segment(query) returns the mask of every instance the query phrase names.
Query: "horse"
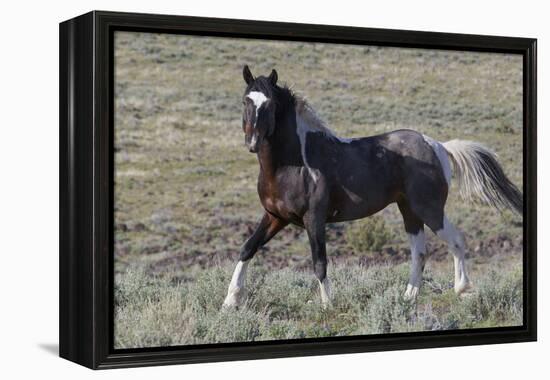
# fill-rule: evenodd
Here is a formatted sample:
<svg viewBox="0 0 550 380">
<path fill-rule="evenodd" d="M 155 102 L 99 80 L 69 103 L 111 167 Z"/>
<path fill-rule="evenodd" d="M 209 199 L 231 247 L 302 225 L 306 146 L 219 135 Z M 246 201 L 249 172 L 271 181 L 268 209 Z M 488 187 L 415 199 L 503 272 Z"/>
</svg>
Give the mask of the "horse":
<svg viewBox="0 0 550 380">
<path fill-rule="evenodd" d="M 465 258 L 466 245 L 463 233 L 451 222 L 444 211 L 452 176 L 457 179 L 461 197 L 465 199 L 483 202 L 500 210 L 509 209 L 523 216 L 523 196 L 517 188 L 506 176 L 494 153 L 488 148 L 477 142 L 458 140 L 440 142 L 413 130 L 403 129 L 368 137 L 356 138 L 342 138 L 333 133 L 308 102 L 286 86 L 278 86 L 278 73 L 273 69 L 269 75 L 254 77 L 246 64 L 243 69 L 243 76 L 246 86 L 242 101 L 243 105 L 242 126 L 248 151 L 257 155 L 260 168 L 257 185 L 258 194 L 264 210 L 259 224 L 240 250 L 239 259 L 229 285 L 223 308 L 240 307 L 246 300 L 245 280 L 248 264 L 258 250 L 290 223 L 306 230 L 311 250 L 313 270 L 319 284 L 322 306 L 331 306 L 331 289 L 327 273 L 327 259 L 325 239 L 325 227 L 327 223 L 350 221 L 371 216 L 391 204 L 396 203 L 401 214 L 410 245 L 412 263 L 408 283 L 404 293 L 404 299 L 417 300 L 426 259 L 425 225 L 446 242 L 454 258 L 454 291 L 459 295 L 471 289 L 472 285 L 467 273 Z"/>
</svg>

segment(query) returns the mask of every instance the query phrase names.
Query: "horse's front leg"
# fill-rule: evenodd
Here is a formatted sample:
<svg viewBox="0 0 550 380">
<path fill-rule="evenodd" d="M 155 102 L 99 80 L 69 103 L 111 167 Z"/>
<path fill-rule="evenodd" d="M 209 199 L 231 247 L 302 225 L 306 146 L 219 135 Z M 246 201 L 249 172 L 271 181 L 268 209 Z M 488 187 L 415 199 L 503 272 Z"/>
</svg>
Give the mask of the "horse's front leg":
<svg viewBox="0 0 550 380">
<path fill-rule="evenodd" d="M 326 250 L 325 233 L 326 221 L 325 214 L 320 211 L 309 211 L 304 217 L 304 223 L 309 239 L 311 249 L 313 266 L 314 272 L 319 282 L 320 288 L 321 300 L 324 307 L 330 306 L 331 302 L 331 297 L 330 284 L 327 275 L 327 263 Z"/>
<path fill-rule="evenodd" d="M 422 281 L 422 276 L 426 260 L 426 246 L 424 230 L 422 227 L 415 233 L 408 233 L 411 252 L 411 257 L 412 261 L 409 280 L 404 296 L 405 299 L 415 301 L 419 293 L 419 291 Z"/>
<path fill-rule="evenodd" d="M 409 281 L 403 297 L 408 300 L 416 301 L 422 281 L 422 276 L 426 260 L 426 245 L 423 221 L 417 217 L 410 207 L 408 202 L 401 200 L 398 204 L 399 209 L 402 214 L 405 228 L 409 239 L 412 260 Z"/>
<path fill-rule="evenodd" d="M 241 249 L 239 259 L 233 274 L 223 306 L 224 308 L 231 307 L 237 307 L 243 304 L 246 297 L 245 281 L 247 268 L 249 261 L 254 255 L 260 247 L 267 243 L 273 236 L 288 224 L 288 223 L 266 212 L 250 238 L 246 242 Z"/>
</svg>

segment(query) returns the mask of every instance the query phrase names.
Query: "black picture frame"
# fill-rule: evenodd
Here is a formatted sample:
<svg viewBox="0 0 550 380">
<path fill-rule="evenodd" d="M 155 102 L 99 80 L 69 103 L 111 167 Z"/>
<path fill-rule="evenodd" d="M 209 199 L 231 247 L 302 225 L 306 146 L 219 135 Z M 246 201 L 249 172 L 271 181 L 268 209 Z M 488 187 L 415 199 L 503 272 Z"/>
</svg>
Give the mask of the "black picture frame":
<svg viewBox="0 0 550 380">
<path fill-rule="evenodd" d="M 60 356 L 93 369 L 314 355 L 469 345 L 535 341 L 537 328 L 536 257 L 536 39 L 408 31 L 272 22 L 94 11 L 60 23 L 60 99 L 60 238 Z M 195 346 L 114 350 L 113 341 L 113 62 L 113 33 L 118 30 L 283 40 L 376 45 L 385 46 L 510 53 L 523 55 L 524 237 L 524 326 L 480 329 L 282 341 L 218 344 Z"/>
</svg>

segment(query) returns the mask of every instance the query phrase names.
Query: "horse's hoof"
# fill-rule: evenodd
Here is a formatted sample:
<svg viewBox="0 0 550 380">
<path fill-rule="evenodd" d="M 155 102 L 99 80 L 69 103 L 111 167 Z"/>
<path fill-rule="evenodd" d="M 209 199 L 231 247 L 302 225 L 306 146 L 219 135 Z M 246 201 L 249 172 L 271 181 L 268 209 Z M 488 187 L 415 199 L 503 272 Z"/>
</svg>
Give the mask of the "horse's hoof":
<svg viewBox="0 0 550 380">
<path fill-rule="evenodd" d="M 454 290 L 457 296 L 461 296 L 473 290 L 473 284 L 469 281 L 465 281 L 455 285 Z"/>
<path fill-rule="evenodd" d="M 243 305 L 246 297 L 246 293 L 245 289 L 241 288 L 230 289 L 222 305 L 222 310 L 235 309 Z"/>
<path fill-rule="evenodd" d="M 224 311 L 230 310 L 234 310 L 238 309 L 241 305 L 241 303 L 235 302 L 228 302 L 226 299 L 222 305 L 221 310 Z"/>
<path fill-rule="evenodd" d="M 416 301 L 419 292 L 419 288 L 415 286 L 408 284 L 407 288 L 403 296 L 404 300 L 412 302 Z"/>
<path fill-rule="evenodd" d="M 223 303 L 220 311 L 224 312 L 230 310 L 235 310 L 236 308 L 236 306 L 224 303 Z"/>
</svg>

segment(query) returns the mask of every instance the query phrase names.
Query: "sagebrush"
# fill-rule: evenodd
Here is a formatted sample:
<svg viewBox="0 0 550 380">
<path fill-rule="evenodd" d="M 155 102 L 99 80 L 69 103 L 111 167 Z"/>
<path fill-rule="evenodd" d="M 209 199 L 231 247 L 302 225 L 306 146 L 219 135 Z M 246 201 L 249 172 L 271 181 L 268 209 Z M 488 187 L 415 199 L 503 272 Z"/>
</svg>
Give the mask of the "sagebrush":
<svg viewBox="0 0 550 380">
<path fill-rule="evenodd" d="M 380 250 L 385 245 L 391 241 L 394 236 L 393 232 L 387 225 L 381 215 L 374 215 L 372 216 L 350 224 L 346 230 L 346 240 L 352 249 L 357 253 L 361 253 L 374 252 Z"/>
<path fill-rule="evenodd" d="M 511 326 L 522 324 L 522 276 L 519 270 L 489 272 L 477 285 L 475 290 L 465 297 L 457 297 L 453 291 L 450 273 L 427 272 L 422 294 L 416 303 L 404 300 L 402 296 L 408 273 L 408 265 L 364 267 L 338 265 L 331 268 L 330 276 L 333 290 L 333 305 L 325 310 L 319 302 L 318 285 L 312 273 L 287 269 L 269 272 L 259 265 L 251 267 L 248 285 L 248 299 L 245 306 L 239 309 L 222 310 L 221 307 L 233 266 L 229 264 L 201 271 L 194 281 L 179 281 L 166 276 L 148 275 L 144 268 L 135 268 L 118 275 L 115 290 L 115 340 L 117 348 L 144 347 L 285 339 L 293 339 L 403 332 L 484 327 L 496 325 Z"/>
</svg>

